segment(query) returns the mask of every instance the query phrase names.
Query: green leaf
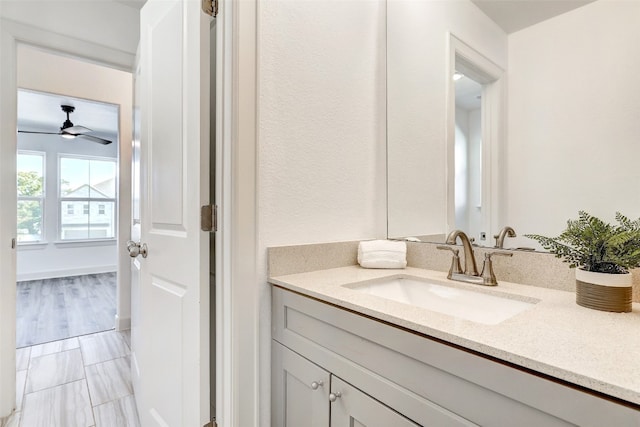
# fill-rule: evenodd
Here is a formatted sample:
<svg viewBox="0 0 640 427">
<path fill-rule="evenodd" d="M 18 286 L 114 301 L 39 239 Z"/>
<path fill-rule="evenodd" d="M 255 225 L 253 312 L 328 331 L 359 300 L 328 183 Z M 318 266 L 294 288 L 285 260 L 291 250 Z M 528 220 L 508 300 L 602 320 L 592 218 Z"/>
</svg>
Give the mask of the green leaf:
<svg viewBox="0 0 640 427">
<path fill-rule="evenodd" d="M 640 267 L 640 218 L 633 221 L 616 211 L 615 219 L 619 225 L 611 225 L 585 211 L 579 211 L 577 220 L 568 220 L 566 229 L 557 237 L 553 238 L 532 234 L 524 236 L 537 241 L 544 248 L 570 264 L 571 269 L 578 266 L 590 271 L 613 273 L 626 273 L 629 269 Z"/>
</svg>

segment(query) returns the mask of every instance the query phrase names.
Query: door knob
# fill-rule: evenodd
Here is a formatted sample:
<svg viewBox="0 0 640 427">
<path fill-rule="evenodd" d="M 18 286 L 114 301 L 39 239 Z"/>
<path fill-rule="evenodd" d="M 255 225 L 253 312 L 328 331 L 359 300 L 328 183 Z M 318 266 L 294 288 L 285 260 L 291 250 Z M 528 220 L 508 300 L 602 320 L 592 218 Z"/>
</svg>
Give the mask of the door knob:
<svg viewBox="0 0 640 427">
<path fill-rule="evenodd" d="M 135 258 L 139 255 L 142 255 L 143 258 L 146 258 L 148 254 L 147 245 L 143 243 L 143 244 L 129 240 L 127 243 L 127 248 L 129 255 L 131 258 Z"/>
</svg>

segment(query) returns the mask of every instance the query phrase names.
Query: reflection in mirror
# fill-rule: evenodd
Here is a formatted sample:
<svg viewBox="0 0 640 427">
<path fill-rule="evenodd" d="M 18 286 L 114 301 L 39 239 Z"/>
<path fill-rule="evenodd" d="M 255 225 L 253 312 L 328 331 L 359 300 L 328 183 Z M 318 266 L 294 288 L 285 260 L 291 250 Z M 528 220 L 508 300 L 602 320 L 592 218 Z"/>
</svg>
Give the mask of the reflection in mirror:
<svg viewBox="0 0 640 427">
<path fill-rule="evenodd" d="M 478 244 L 485 246 L 489 244 L 487 232 L 497 220 L 493 216 L 500 199 L 499 189 L 496 183 L 501 176 L 501 170 L 495 160 L 502 144 L 503 102 L 503 70 L 471 46 L 450 34 L 449 53 L 449 68 L 451 72 L 449 78 L 447 130 L 448 158 L 448 191 L 447 196 L 448 230 L 460 229 Z"/>
<path fill-rule="evenodd" d="M 637 165 L 640 158 L 640 102 L 639 55 L 637 47 L 640 36 L 640 1 L 606 0 L 576 3 L 576 8 L 524 26 L 500 26 L 471 0 L 414 2 L 389 0 L 387 13 L 388 185 L 388 238 L 412 236 L 442 242 L 443 237 L 455 227 L 464 229 L 480 243 L 493 247 L 493 237 L 507 224 L 517 230 L 517 237 L 505 239 L 505 248 L 539 246 L 524 234 L 558 235 L 579 210 L 586 210 L 605 220 L 612 220 L 617 210 L 631 217 L 640 216 L 640 169 Z M 470 220 L 462 227 L 462 209 L 452 209 L 456 183 L 453 167 L 455 125 L 451 122 L 455 107 L 450 106 L 453 71 L 461 69 L 450 59 L 452 39 L 462 41 L 505 72 L 502 95 L 504 111 L 497 115 L 505 118 L 494 127 L 502 137 L 501 143 L 490 147 L 483 128 L 481 159 L 483 166 L 480 211 L 488 217 L 483 227 L 474 232 Z M 487 86 L 483 83 L 481 122 L 486 125 Z M 534 2 L 543 9 L 561 1 Z M 466 197 L 467 206 L 478 207 L 477 201 Z M 480 242 L 476 232 L 486 233 L 487 241 Z M 507 2 L 490 2 L 497 7 Z"/>
<path fill-rule="evenodd" d="M 455 144 L 454 155 L 455 183 L 454 187 L 455 219 L 454 228 L 464 230 L 470 237 L 481 238 L 482 216 L 482 119 L 481 103 L 482 85 L 476 81 L 456 70 L 453 76 L 455 88 Z"/>
</svg>

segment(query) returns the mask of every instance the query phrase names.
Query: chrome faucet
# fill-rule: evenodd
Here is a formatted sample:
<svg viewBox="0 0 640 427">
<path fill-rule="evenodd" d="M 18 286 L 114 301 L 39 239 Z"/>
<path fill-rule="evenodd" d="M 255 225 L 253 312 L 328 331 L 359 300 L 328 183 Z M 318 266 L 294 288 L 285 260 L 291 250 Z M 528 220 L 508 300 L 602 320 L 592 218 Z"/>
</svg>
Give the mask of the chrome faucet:
<svg viewBox="0 0 640 427">
<path fill-rule="evenodd" d="M 493 236 L 496 240 L 495 248 L 503 249 L 504 247 L 504 243 L 505 237 L 510 237 L 512 238 L 517 236 L 514 229 L 513 228 L 509 226 L 505 226 L 500 230 L 499 234 Z"/>
<path fill-rule="evenodd" d="M 455 230 L 449 234 L 446 240 L 447 245 L 437 246 L 437 249 L 444 250 L 449 250 L 453 252 L 453 257 L 450 269 L 447 278 L 453 280 L 488 286 L 497 286 L 497 281 L 493 270 L 491 257 L 495 255 L 512 257 L 512 253 L 508 252 L 488 252 L 484 254 L 484 259 L 482 271 L 479 275 L 477 268 L 474 252 L 469 239 L 465 233 L 459 230 Z M 465 260 L 465 268 L 464 273 L 461 268 L 458 249 L 451 246 L 456 244 L 458 236 L 462 242 Z"/>
</svg>

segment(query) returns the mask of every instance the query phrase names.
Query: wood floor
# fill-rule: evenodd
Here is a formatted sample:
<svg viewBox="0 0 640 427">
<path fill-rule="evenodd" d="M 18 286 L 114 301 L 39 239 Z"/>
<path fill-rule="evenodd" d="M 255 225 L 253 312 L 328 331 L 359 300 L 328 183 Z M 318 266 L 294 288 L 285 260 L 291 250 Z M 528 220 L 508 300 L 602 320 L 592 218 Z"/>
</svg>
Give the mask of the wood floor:
<svg viewBox="0 0 640 427">
<path fill-rule="evenodd" d="M 51 279 L 17 282 L 17 305 L 16 344 L 20 348 L 108 330 L 114 328 L 116 308 L 116 273 L 106 273 Z"/>
<path fill-rule="evenodd" d="M 109 331 L 25 348 L 17 350 L 16 400 L 17 404 L 16 412 L 0 424 L 4 427 L 140 427 L 130 375 L 130 331 L 119 332 Z"/>
</svg>

